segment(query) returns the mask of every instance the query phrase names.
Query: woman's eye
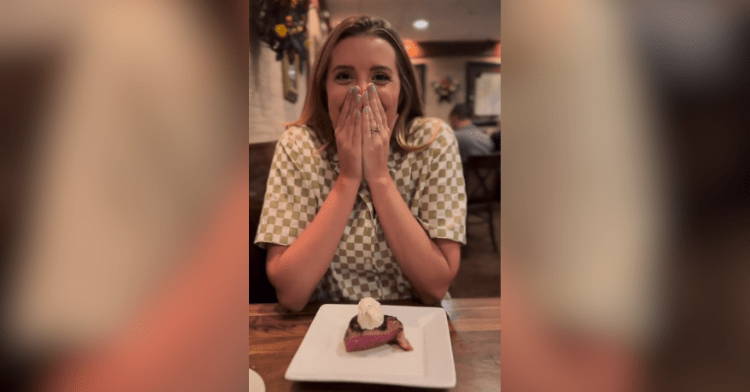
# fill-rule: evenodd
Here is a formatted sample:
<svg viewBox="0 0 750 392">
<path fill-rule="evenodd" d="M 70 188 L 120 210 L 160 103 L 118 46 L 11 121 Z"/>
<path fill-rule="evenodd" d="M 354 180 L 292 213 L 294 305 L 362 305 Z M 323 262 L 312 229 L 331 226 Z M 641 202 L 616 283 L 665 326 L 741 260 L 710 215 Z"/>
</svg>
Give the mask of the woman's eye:
<svg viewBox="0 0 750 392">
<path fill-rule="evenodd" d="M 380 74 L 375 75 L 373 79 L 378 82 L 387 82 L 391 80 L 391 78 L 387 75 L 382 73 Z"/>
<path fill-rule="evenodd" d="M 347 81 L 352 78 L 351 77 L 348 73 L 343 72 L 343 73 L 336 74 L 334 78 L 337 81 Z"/>
</svg>

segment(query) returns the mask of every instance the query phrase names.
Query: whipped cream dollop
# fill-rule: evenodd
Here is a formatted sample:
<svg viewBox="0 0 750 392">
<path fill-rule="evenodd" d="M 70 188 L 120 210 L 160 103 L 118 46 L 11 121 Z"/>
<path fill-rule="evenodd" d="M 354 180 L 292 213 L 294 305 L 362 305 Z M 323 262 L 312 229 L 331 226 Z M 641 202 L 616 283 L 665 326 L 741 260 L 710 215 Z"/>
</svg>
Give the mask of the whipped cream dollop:
<svg viewBox="0 0 750 392">
<path fill-rule="evenodd" d="M 358 306 L 358 322 L 362 329 L 371 330 L 377 328 L 383 323 L 384 317 L 379 302 L 370 297 L 361 299 Z"/>
</svg>

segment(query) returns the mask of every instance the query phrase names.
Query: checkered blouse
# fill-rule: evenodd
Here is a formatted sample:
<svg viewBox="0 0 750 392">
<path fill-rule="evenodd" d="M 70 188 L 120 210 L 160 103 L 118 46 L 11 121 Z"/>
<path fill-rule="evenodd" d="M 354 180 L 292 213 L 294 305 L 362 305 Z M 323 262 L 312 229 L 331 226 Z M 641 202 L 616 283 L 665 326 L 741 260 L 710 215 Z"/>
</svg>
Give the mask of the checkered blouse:
<svg viewBox="0 0 750 392">
<path fill-rule="evenodd" d="M 391 145 L 389 161 L 390 173 L 407 205 L 431 238 L 441 238 L 465 243 L 466 200 L 462 168 L 457 143 L 451 128 L 439 119 L 419 118 L 412 122 L 407 142 L 411 145 L 422 144 L 439 128 L 439 136 L 425 149 L 418 152 L 405 152 Z M 286 129 L 277 144 L 268 180 L 264 203 L 255 243 L 262 247 L 269 243 L 289 246 L 312 221 L 330 192 L 339 172 L 338 156 L 330 150 L 316 152 L 322 145 L 315 133 L 305 126 Z M 387 243 L 384 231 L 379 223 L 367 184 L 362 182 L 346 228 L 328 270 L 314 291 L 310 301 L 356 301 L 368 296 L 380 300 L 415 298 L 411 285 L 402 272 Z"/>
</svg>

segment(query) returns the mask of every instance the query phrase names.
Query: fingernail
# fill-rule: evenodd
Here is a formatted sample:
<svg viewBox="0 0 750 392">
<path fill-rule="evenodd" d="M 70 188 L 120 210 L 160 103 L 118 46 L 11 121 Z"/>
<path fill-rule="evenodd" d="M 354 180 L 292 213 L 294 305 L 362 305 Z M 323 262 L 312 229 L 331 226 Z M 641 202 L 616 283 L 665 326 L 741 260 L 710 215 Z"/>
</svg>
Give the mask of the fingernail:
<svg viewBox="0 0 750 392">
<path fill-rule="evenodd" d="M 359 103 L 361 99 L 361 95 L 358 94 L 356 97 L 356 102 Z"/>
<path fill-rule="evenodd" d="M 365 99 L 369 100 L 369 92 L 365 92 Z"/>
<path fill-rule="evenodd" d="M 349 91 L 352 94 L 356 93 L 357 90 L 356 87 L 351 87 Z"/>
<path fill-rule="evenodd" d="M 364 111 L 368 114 L 370 114 L 370 107 L 368 106 L 367 105 L 364 109 Z"/>
<path fill-rule="evenodd" d="M 375 88 L 374 84 L 371 84 L 370 86 L 370 90 L 373 92 L 375 92 Z"/>
<path fill-rule="evenodd" d="M 361 114 L 360 112 L 357 108 L 356 113 L 357 118 L 358 118 L 362 115 Z"/>
</svg>

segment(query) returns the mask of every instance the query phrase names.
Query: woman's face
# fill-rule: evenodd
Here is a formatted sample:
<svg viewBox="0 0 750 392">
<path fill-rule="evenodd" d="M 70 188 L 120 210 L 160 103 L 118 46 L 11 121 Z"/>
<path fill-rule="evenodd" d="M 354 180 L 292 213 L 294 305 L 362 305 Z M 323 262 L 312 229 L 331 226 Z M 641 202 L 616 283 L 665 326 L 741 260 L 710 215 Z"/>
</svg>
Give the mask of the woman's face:
<svg viewBox="0 0 750 392">
<path fill-rule="evenodd" d="M 370 83 L 374 84 L 385 111 L 389 129 L 393 130 L 398 115 L 397 111 L 398 99 L 400 91 L 400 80 L 396 62 L 396 55 L 394 50 L 386 40 L 373 36 L 359 36 L 346 38 L 338 43 L 333 49 L 325 83 L 328 101 L 329 114 L 334 128 L 337 126 L 346 94 L 352 86 L 358 86 L 362 95 Z"/>
</svg>

